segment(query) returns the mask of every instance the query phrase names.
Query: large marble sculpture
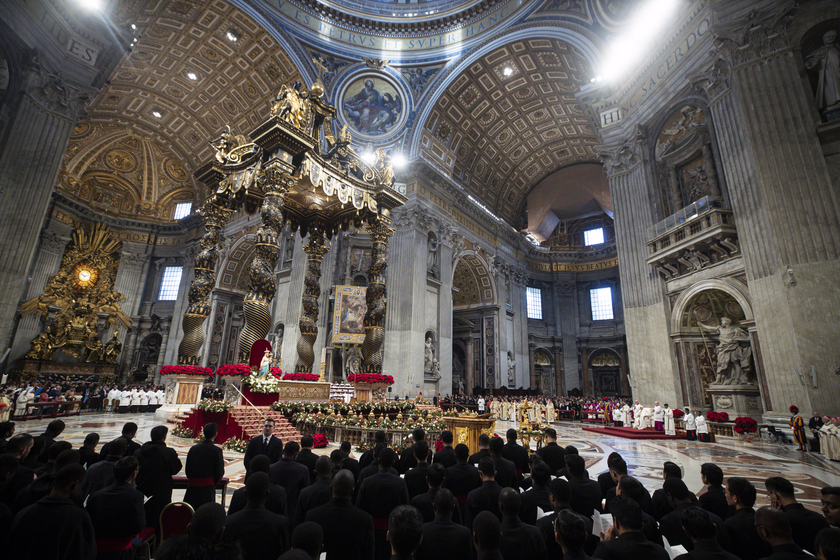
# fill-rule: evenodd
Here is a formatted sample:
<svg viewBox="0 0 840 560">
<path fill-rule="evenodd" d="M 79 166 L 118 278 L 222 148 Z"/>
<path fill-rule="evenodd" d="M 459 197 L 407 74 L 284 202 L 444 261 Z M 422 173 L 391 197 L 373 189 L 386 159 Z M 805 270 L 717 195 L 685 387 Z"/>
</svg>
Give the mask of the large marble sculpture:
<svg viewBox="0 0 840 560">
<path fill-rule="evenodd" d="M 837 45 L 838 31 L 830 30 L 823 35 L 823 46 L 810 53 L 805 59 L 805 64 L 808 69 L 817 68 L 819 75 L 816 96 L 818 107 L 822 110 L 826 111 L 840 108 L 840 49 Z"/>
<path fill-rule="evenodd" d="M 744 329 L 732 326 L 731 321 L 728 317 L 721 317 L 720 326 L 714 329 L 719 333 L 719 341 L 716 347 L 717 359 L 716 377 L 714 381 L 715 385 L 749 384 L 750 359 L 752 352 L 749 342 L 749 336 Z M 743 345 L 740 343 L 748 343 Z"/>
</svg>

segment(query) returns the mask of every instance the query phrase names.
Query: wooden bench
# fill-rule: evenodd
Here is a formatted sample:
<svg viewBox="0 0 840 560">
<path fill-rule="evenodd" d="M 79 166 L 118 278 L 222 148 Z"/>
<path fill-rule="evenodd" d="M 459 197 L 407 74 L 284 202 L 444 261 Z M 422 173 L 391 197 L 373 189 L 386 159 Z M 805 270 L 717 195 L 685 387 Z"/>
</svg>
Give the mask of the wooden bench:
<svg viewBox="0 0 840 560">
<path fill-rule="evenodd" d="M 51 418 L 80 415 L 80 411 L 81 401 L 65 401 L 63 402 L 51 401 L 45 402 L 35 402 L 27 404 L 27 408 L 24 416 L 19 418 L 21 420 Z M 45 414 L 44 409 L 49 407 L 51 409 Z"/>
<path fill-rule="evenodd" d="M 189 480 L 187 476 L 177 475 L 172 477 L 174 489 L 181 489 L 186 490 L 189 486 Z M 217 490 L 222 489 L 222 500 L 221 504 L 224 508 L 226 504 L 226 490 L 230 481 L 228 477 L 224 477 L 216 484 L 215 489 Z"/>
</svg>

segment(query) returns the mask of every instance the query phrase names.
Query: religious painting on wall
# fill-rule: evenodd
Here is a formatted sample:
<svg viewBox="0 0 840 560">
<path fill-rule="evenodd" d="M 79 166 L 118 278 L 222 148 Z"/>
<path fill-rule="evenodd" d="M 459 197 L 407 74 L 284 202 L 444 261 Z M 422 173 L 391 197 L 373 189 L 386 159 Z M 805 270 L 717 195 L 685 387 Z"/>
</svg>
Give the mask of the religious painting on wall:
<svg viewBox="0 0 840 560">
<path fill-rule="evenodd" d="M 367 310 L 366 297 L 366 287 L 354 286 L 335 286 L 336 303 L 334 313 L 332 330 L 333 334 L 332 339 L 333 344 L 360 344 L 364 342 L 365 334 L 363 322 Z"/>
<path fill-rule="evenodd" d="M 340 96 L 341 101 L 340 105 L 343 121 L 362 136 L 376 138 L 389 136 L 392 132 L 396 132 L 405 119 L 403 96 L 394 83 L 380 76 L 368 74 L 354 80 L 344 89 Z"/>
</svg>

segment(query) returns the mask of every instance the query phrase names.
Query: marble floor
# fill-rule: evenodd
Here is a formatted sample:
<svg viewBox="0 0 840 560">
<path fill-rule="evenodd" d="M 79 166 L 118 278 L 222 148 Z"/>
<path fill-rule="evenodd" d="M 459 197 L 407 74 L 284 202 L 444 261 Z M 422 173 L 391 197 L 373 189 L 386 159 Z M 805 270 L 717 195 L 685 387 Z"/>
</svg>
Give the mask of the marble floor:
<svg viewBox="0 0 840 560">
<path fill-rule="evenodd" d="M 573 445 L 578 448 L 592 477 L 607 470 L 607 456 L 614 451 L 619 452 L 627 463 L 629 474 L 639 478 L 650 492 L 661 487 L 662 464 L 666 461 L 673 461 L 682 467 L 686 484 L 694 492 L 702 487 L 699 471 L 702 463 L 711 462 L 718 464 L 726 476 L 740 476 L 752 481 L 758 490 L 757 506 L 768 505 L 762 481 L 771 476 L 784 476 L 796 486 L 798 500 L 811 509 L 819 510 L 820 487 L 829 486 L 840 486 L 840 462 L 830 461 L 820 454 L 797 452 L 795 445 L 782 446 L 760 442 L 744 443 L 738 440 L 723 439 L 715 444 L 669 440 L 630 440 L 583 431 L 578 423 L 560 422 L 555 424 L 560 445 Z M 137 442 L 149 441 L 151 428 L 159 424 L 152 413 L 129 415 L 86 413 L 78 417 L 64 418 L 68 426 L 58 439 L 70 441 L 76 447 L 80 446 L 87 433 L 98 432 L 102 444 L 120 435 L 123 423 L 132 421 L 138 424 Z M 225 451 L 226 475 L 231 481 L 227 491 L 229 495 L 243 484 L 244 472 L 242 454 Z M 16 432 L 37 435 L 43 432 L 49 420 L 17 422 Z M 516 427 L 513 423 L 502 421 L 497 424 L 496 433 L 503 434 L 509 427 Z M 169 443 L 185 461 L 188 447 L 174 444 Z M 327 447 L 314 452 L 327 454 L 337 447 L 334 443 Z M 175 499 L 182 497 L 176 492 Z"/>
</svg>

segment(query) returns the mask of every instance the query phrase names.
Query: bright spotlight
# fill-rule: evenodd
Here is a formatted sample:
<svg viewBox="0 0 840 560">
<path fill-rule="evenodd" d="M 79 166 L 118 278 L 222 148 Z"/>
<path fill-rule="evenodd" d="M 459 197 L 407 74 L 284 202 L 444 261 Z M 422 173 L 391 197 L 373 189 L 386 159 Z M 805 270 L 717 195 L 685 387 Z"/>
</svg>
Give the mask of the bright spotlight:
<svg viewBox="0 0 840 560">
<path fill-rule="evenodd" d="M 101 0 L 76 0 L 77 4 L 84 8 L 92 11 L 95 10 L 102 10 L 102 4 Z"/>
<path fill-rule="evenodd" d="M 190 80 L 196 81 L 198 78 L 198 76 L 193 72 L 189 72 L 188 71 L 187 76 Z"/>
<path fill-rule="evenodd" d="M 152 113 L 153 116 L 159 119 L 162 118 L 162 113 L 158 110 L 153 110 Z"/>
<path fill-rule="evenodd" d="M 364 161 L 369 164 L 373 164 L 375 162 L 376 158 L 376 157 L 372 151 L 365 151 L 361 156 Z"/>
<path fill-rule="evenodd" d="M 510 67 L 505 67 L 503 70 L 503 75 L 507 77 L 511 76 L 513 72 L 513 69 Z"/>
<path fill-rule="evenodd" d="M 392 163 L 394 167 L 399 168 L 403 167 L 408 162 L 402 153 L 395 153 L 391 158 Z"/>
<path fill-rule="evenodd" d="M 620 78 L 627 72 L 633 69 L 648 52 L 653 43 L 661 36 L 661 32 L 664 27 L 672 18 L 677 8 L 681 4 L 681 0 L 648 0 L 627 25 L 624 31 L 610 46 L 604 59 L 602 74 L 606 80 L 616 80 Z M 595 81 L 601 81 L 600 75 Z"/>
</svg>

